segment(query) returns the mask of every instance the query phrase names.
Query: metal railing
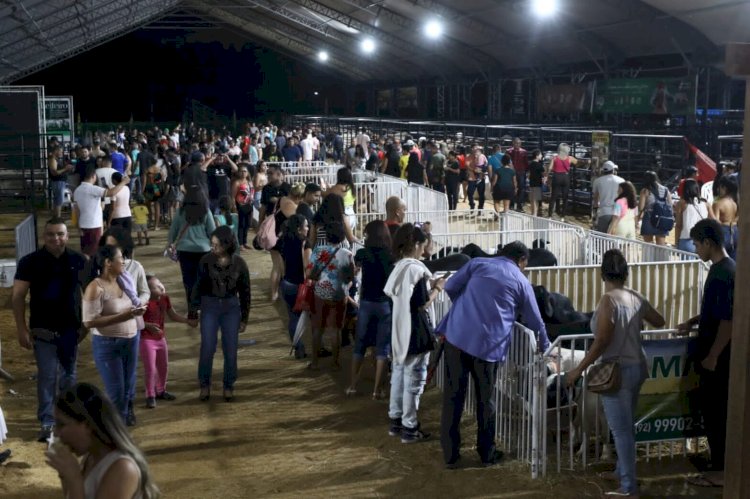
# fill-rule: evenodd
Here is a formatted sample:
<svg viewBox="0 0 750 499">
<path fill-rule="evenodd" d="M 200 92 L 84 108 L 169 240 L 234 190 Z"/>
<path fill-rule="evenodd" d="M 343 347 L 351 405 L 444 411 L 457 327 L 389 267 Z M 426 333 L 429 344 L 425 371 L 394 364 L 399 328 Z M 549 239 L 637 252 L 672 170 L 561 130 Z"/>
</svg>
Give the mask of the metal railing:
<svg viewBox="0 0 750 499">
<path fill-rule="evenodd" d="M 617 249 L 621 250 L 628 263 L 655 262 L 668 262 L 686 260 L 698 260 L 698 254 L 680 250 L 666 245 L 657 245 L 652 243 L 590 231 L 586 239 L 586 264 L 601 264 L 602 258 L 606 250 Z"/>
<path fill-rule="evenodd" d="M 574 389 L 564 387 L 564 373 L 570 370 L 580 363 L 593 342 L 594 334 L 563 335 L 555 339 L 544 354 L 550 374 L 546 382 L 543 415 L 545 432 L 544 445 L 544 455 L 554 460 L 557 473 L 563 469 L 574 470 L 580 465 L 585 470 L 590 462 L 590 442 L 594 440 L 594 462 L 612 458 L 609 429 L 598 395 L 588 392 L 585 381 Z M 672 438 L 668 435 L 666 439 L 652 438 L 645 442 L 637 442 L 637 453 L 649 460 L 653 455 L 652 446 L 657 446 L 657 457 L 661 458 L 663 454 L 663 446 L 667 447 L 669 456 L 673 457 L 678 454 L 686 455 L 689 447 L 686 437 Z M 675 330 L 650 330 L 640 332 L 643 340 L 673 339 Z M 547 444 L 547 435 L 553 435 L 554 448 L 550 454 Z M 655 365 L 648 365 L 648 373 L 655 371 Z M 698 429 L 691 437 L 698 436 Z M 555 395 L 550 403 L 553 390 Z M 639 419 L 638 428 L 642 427 Z"/>
<path fill-rule="evenodd" d="M 25 256 L 37 250 L 38 244 L 36 224 L 36 220 L 34 215 L 29 215 L 15 227 L 15 236 L 16 258 L 17 262 Z"/>
<path fill-rule="evenodd" d="M 709 266 L 698 260 L 644 263 L 636 263 L 629 265 L 628 287 L 639 291 L 655 308 L 661 311 L 669 325 L 675 325 L 699 314 L 704 282 L 707 276 Z M 578 266 L 538 268 L 527 268 L 525 272 L 532 285 L 543 285 L 548 291 L 563 294 L 569 298 L 575 310 L 585 312 L 594 310 L 605 291 L 599 265 Z"/>
</svg>

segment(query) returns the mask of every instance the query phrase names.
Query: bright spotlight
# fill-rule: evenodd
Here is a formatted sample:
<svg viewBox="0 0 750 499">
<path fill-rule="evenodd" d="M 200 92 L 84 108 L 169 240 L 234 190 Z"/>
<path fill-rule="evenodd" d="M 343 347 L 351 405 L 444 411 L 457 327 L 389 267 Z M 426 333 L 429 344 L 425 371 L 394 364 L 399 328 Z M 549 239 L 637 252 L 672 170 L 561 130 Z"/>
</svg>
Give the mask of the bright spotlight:
<svg viewBox="0 0 750 499">
<path fill-rule="evenodd" d="M 314 91 L 314 95 L 317 96 L 319 95 L 319 92 L 318 91 Z"/>
<path fill-rule="evenodd" d="M 539 17 L 549 17 L 557 13 L 559 6 L 559 0 L 531 0 L 532 11 Z"/>
<path fill-rule="evenodd" d="M 375 43 L 373 39 L 369 38 L 365 38 L 361 43 L 361 48 L 364 53 L 369 54 L 373 53 L 375 49 Z"/>
<path fill-rule="evenodd" d="M 427 37 L 431 39 L 437 39 L 442 35 L 443 31 L 443 27 L 442 23 L 436 20 L 430 20 L 424 27 L 424 32 Z"/>
<path fill-rule="evenodd" d="M 318 53 L 318 58 L 321 62 L 325 62 L 329 59 L 329 55 L 326 51 L 322 50 Z"/>
</svg>

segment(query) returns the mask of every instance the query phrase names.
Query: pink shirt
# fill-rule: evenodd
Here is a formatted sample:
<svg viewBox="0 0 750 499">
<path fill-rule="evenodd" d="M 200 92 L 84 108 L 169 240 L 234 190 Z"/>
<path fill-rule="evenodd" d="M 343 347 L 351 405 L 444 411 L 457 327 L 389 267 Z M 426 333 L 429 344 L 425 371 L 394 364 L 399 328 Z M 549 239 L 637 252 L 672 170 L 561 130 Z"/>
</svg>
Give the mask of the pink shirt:
<svg viewBox="0 0 750 499">
<path fill-rule="evenodd" d="M 569 173 L 570 169 L 570 158 L 568 157 L 564 160 L 556 156 L 553 160 L 552 173 Z"/>
</svg>

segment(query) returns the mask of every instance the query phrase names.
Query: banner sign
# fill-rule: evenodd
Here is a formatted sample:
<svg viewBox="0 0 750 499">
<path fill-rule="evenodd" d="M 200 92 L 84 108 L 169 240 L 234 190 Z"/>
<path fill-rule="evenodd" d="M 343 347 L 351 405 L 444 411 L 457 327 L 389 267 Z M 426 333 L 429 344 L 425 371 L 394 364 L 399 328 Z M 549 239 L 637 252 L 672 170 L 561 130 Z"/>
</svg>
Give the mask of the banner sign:
<svg viewBox="0 0 750 499">
<path fill-rule="evenodd" d="M 566 114 L 582 112 L 589 112 L 591 106 L 592 88 L 591 84 L 557 84 L 555 85 L 540 85 L 537 89 L 537 112 L 541 114 Z"/>
<path fill-rule="evenodd" d="M 595 111 L 601 112 L 667 115 L 690 115 L 695 113 L 695 77 L 687 77 L 683 78 L 663 78 L 614 79 L 597 81 L 595 105 Z"/>
<path fill-rule="evenodd" d="M 689 344 L 695 339 L 681 338 L 680 339 L 648 340 L 643 342 L 648 361 L 648 377 L 641 389 L 636 414 L 636 441 L 641 442 L 685 438 L 705 435 L 703 421 L 697 408 L 697 397 L 698 377 L 693 364 L 688 358 Z"/>
<path fill-rule="evenodd" d="M 72 96 L 66 96 L 62 97 L 44 97 L 45 114 L 45 118 L 47 137 L 55 136 L 59 138 L 67 151 L 74 137 L 74 127 L 73 100 Z"/>
</svg>

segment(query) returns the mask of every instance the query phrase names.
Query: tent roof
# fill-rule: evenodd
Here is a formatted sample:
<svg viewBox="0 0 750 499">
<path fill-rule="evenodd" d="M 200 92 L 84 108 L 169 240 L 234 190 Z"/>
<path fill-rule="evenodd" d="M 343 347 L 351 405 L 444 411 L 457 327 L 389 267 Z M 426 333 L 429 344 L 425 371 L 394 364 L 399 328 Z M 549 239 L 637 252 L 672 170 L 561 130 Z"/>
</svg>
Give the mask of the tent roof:
<svg viewBox="0 0 750 499">
<path fill-rule="evenodd" d="M 551 19 L 540 19 L 529 12 L 530 1 L 508 0 L 465 0 L 459 3 L 442 0 L 0 0 L 0 83 L 8 83 L 154 22 L 189 29 L 200 23 L 225 28 L 254 42 L 303 61 L 317 63 L 317 52 L 325 49 L 329 54 L 328 69 L 354 81 L 433 78 L 447 80 L 471 74 L 495 75 L 523 71 L 537 75 L 582 63 L 600 68 L 615 67 L 626 60 L 652 56 L 679 54 L 686 65 L 721 62 L 721 46 L 729 42 L 750 42 L 750 1 L 726 0 L 560 0 L 561 11 Z M 445 23 L 444 35 L 437 40 L 428 40 L 422 33 L 423 23 L 435 17 Z M 366 35 L 378 45 L 374 54 L 367 56 L 360 53 L 359 44 Z"/>
</svg>

